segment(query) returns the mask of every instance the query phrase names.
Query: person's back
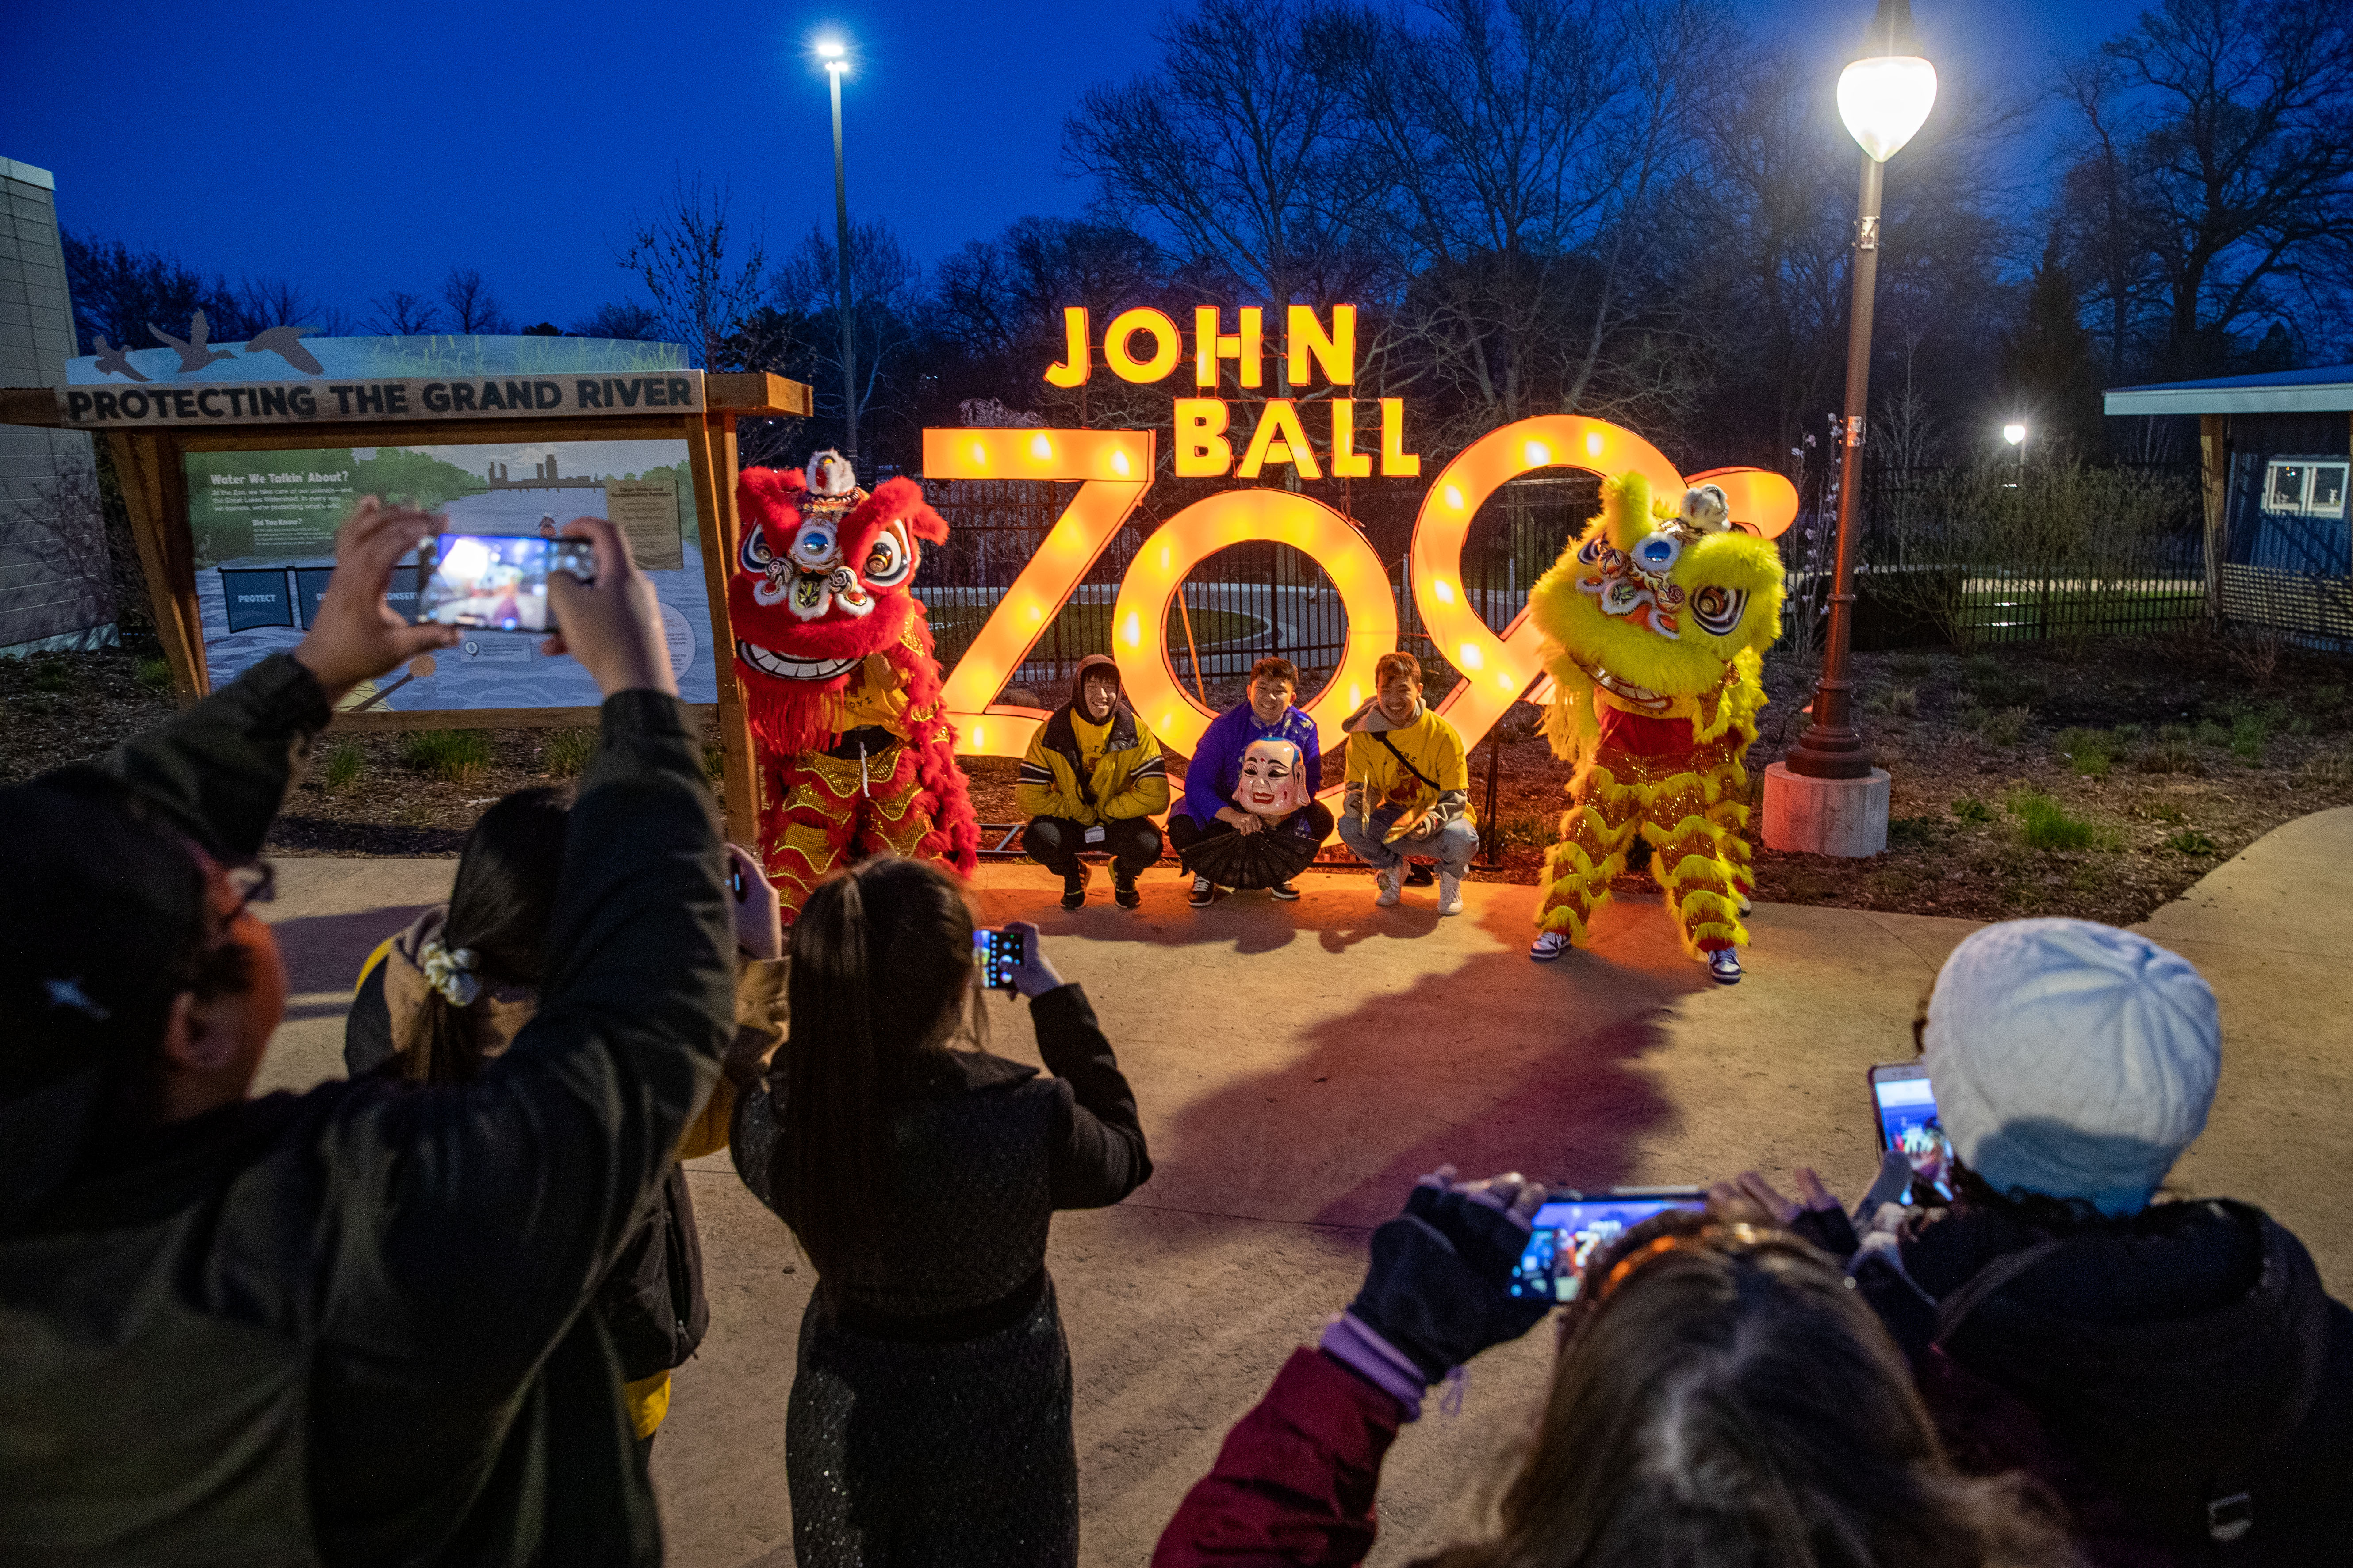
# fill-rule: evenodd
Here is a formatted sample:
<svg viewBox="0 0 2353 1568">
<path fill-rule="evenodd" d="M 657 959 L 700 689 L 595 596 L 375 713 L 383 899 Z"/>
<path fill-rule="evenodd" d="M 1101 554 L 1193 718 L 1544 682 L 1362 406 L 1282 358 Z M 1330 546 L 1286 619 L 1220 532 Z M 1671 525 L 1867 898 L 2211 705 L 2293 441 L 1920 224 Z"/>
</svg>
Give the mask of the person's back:
<svg viewBox="0 0 2353 1568">
<path fill-rule="evenodd" d="M 2256 1208 L 2232 1201 L 2152 1201 L 2168 1171 L 2204 1126 L 2219 1076 L 2221 1035 L 2213 994 L 2189 963 L 2132 933 L 2078 921 L 2033 920 L 1992 926 L 1965 940 L 1941 971 L 1921 1030 L 1926 1061 L 1955 1158 L 1956 1202 L 1885 1229 L 1857 1278 L 1924 1371 L 1924 1387 L 1966 1434 L 1974 1378 L 2008 1392 L 2030 1410 L 2063 1458 L 2062 1488 L 2124 1554 L 2154 1547 L 2192 1562 L 2226 1548 L 2260 1564 L 2341 1563 L 2353 1535 L 2353 1312 L 2328 1297 L 2303 1245 Z"/>
<path fill-rule="evenodd" d="M 4 867 L 14 900 L 0 921 L 0 1558 L 13 1563 L 653 1563 L 659 1528 L 621 1415 L 610 1346 L 580 1305 L 713 1076 L 727 1016 L 726 920 L 708 793 L 669 677 L 649 589 L 608 525 L 594 524 L 600 581 L 562 593 L 568 643 L 607 693 L 600 750 L 585 776 L 554 908 L 543 1009 L 509 1051 L 469 1089 L 422 1089 L 387 1078 L 245 1099 L 286 994 L 274 942 L 250 911 L 259 845 L 302 751 L 352 683 L 448 636 L 399 626 L 381 598 L 394 562 L 429 520 L 363 507 L 343 538 L 337 576 L 305 642 L 109 760 L 10 792 Z"/>
</svg>

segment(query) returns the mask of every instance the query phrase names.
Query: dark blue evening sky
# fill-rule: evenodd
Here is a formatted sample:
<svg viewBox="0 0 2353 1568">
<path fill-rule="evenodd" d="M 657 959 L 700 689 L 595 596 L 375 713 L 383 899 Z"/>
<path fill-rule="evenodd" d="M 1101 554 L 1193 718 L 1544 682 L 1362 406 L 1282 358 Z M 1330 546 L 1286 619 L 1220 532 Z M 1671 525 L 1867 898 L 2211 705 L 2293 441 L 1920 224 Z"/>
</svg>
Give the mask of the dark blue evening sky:
<svg viewBox="0 0 2353 1568">
<path fill-rule="evenodd" d="M 825 79 L 809 54 L 813 38 L 836 29 L 854 45 L 859 68 L 845 89 L 852 215 L 885 218 L 925 264 L 1026 213 L 1079 215 L 1090 193 L 1059 174 L 1059 123 L 1083 87 L 1148 65 L 1160 11 L 1152 0 L 1016 0 L 976 6 L 922 0 L 845 0 L 833 10 L 575 0 L 566 5 L 154 4 L 95 6 L 11 0 L 7 47 L 0 51 L 0 154 L 54 171 L 62 221 L 73 230 L 174 250 L 206 271 L 287 275 L 358 315 L 386 289 L 431 291 L 452 264 L 479 267 L 516 320 L 568 322 L 629 288 L 609 253 L 635 209 L 649 209 L 679 170 L 732 183 L 739 218 L 765 218 L 774 252 L 832 213 Z M 1926 51 L 1947 70 L 1989 70 L 2027 87 L 2047 77 L 2054 50 L 2081 48 L 2128 25 L 2138 6 L 2115 0 L 2057 6 L 2018 0 L 1965 5 L 1922 0 L 1915 8 Z M 1821 42 L 1824 93 L 1871 11 L 1868 0 L 1739 0 L 1752 25 Z"/>
</svg>

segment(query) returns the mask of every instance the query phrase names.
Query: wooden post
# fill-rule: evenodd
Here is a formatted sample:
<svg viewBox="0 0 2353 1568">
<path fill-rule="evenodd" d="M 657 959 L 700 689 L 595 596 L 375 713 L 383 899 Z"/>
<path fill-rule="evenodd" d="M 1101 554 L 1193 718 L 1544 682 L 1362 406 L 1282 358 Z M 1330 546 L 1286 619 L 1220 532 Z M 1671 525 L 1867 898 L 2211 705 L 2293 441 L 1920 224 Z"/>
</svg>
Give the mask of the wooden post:
<svg viewBox="0 0 2353 1568">
<path fill-rule="evenodd" d="M 171 670 L 175 699 L 185 707 L 211 693 L 194 575 L 192 540 L 185 524 L 174 528 L 170 521 L 185 517 L 185 479 L 180 468 L 180 443 L 174 432 L 108 432 L 157 633 Z"/>
<path fill-rule="evenodd" d="M 740 842 L 756 842 L 758 788 L 747 713 L 733 658 L 733 641 L 727 591 L 740 531 L 733 484 L 738 457 L 735 415 L 718 411 L 704 416 L 695 437 L 689 442 L 696 499 L 700 542 L 711 612 L 718 725 L 723 754 L 723 795 L 730 835 Z"/>
<path fill-rule="evenodd" d="M 2200 416 L 2201 468 L 2200 486 L 2204 517 L 2204 560 L 2207 605 L 2210 619 L 2219 624 L 2222 618 L 2221 570 L 2228 552 L 2229 422 L 2226 415 L 2207 414 Z"/>
</svg>

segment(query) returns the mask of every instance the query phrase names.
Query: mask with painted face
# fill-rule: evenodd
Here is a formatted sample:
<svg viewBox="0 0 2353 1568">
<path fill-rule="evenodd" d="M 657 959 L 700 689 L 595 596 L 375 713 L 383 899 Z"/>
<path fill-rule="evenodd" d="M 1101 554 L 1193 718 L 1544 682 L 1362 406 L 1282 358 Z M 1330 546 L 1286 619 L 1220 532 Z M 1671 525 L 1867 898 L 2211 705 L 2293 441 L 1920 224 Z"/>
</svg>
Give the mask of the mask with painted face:
<svg viewBox="0 0 2353 1568">
<path fill-rule="evenodd" d="M 1243 754 L 1235 798 L 1242 809 L 1272 822 L 1286 817 L 1309 804 L 1306 777 L 1299 746 L 1286 740 L 1262 739 L 1251 742 Z"/>
</svg>

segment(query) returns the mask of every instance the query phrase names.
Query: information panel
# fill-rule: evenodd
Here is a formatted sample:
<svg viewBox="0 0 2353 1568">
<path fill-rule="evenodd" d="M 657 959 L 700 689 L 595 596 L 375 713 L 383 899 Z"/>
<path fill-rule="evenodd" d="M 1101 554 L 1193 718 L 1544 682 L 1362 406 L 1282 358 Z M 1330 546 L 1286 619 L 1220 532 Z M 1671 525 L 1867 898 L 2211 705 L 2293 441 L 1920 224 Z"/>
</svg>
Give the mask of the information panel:
<svg viewBox="0 0 2353 1568">
<path fill-rule="evenodd" d="M 360 495 L 399 499 L 448 516 L 447 531 L 505 536 L 552 531 L 576 516 L 606 518 L 618 525 L 655 584 L 682 697 L 691 703 L 717 700 L 715 664 L 685 440 L 552 442 L 189 453 L 184 457 L 206 667 L 216 689 L 259 659 L 297 644 L 332 573 L 334 531 Z M 542 656 L 537 634 L 467 630 L 463 642 L 359 689 L 343 707 L 378 711 L 597 706 L 595 681 L 571 658 Z M 395 609 L 414 613 L 416 574 L 406 563 L 392 584 Z"/>
</svg>

